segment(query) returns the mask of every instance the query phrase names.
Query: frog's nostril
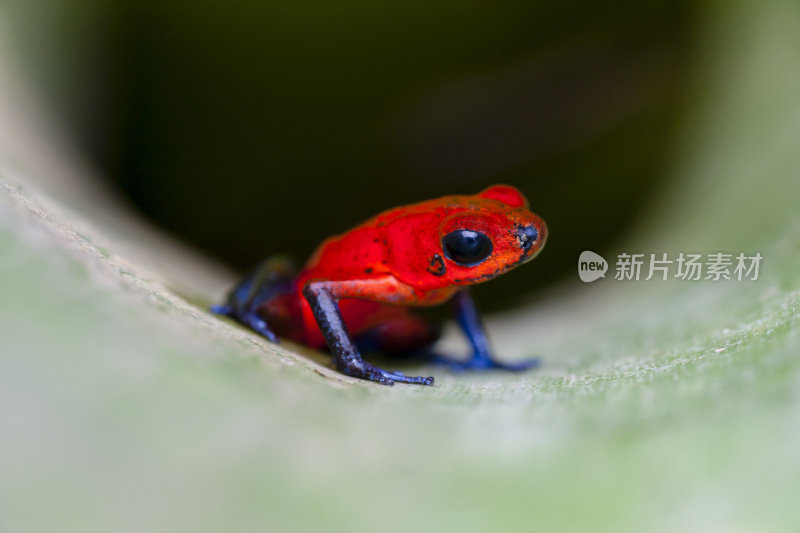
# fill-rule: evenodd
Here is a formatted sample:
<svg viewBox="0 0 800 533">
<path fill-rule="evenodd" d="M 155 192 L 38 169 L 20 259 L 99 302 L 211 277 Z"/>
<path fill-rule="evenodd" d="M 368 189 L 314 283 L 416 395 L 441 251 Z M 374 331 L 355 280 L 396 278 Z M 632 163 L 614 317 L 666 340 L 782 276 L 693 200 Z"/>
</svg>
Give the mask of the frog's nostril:
<svg viewBox="0 0 800 533">
<path fill-rule="evenodd" d="M 534 225 L 530 225 L 526 226 L 519 226 L 517 230 L 517 240 L 520 247 L 525 252 L 529 251 L 538 238 L 538 232 Z"/>
</svg>

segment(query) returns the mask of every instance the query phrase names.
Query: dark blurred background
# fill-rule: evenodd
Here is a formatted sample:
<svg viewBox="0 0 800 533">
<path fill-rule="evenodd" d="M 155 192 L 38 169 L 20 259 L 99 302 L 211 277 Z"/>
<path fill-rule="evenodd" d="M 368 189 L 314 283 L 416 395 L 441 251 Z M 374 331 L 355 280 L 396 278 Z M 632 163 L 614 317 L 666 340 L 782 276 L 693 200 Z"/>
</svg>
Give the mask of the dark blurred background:
<svg viewBox="0 0 800 533">
<path fill-rule="evenodd" d="M 508 306 L 564 275 L 573 276 L 578 253 L 586 248 L 601 252 L 632 227 L 657 193 L 676 128 L 681 121 L 692 57 L 692 2 L 599 2 L 584 0 L 557 3 L 506 1 L 301 2 L 241 1 L 226 3 L 176 0 L 32 1 L 13 6 L 20 19 L 55 28 L 51 35 L 26 36 L 18 30 L 22 51 L 44 58 L 35 72 L 54 108 L 89 156 L 139 211 L 166 231 L 242 271 L 266 255 L 285 251 L 302 261 L 321 240 L 387 208 L 444 194 L 474 193 L 498 181 L 515 185 L 529 197 L 532 209 L 546 219 L 551 233 L 547 248 L 535 262 L 477 289 L 484 307 Z"/>
</svg>

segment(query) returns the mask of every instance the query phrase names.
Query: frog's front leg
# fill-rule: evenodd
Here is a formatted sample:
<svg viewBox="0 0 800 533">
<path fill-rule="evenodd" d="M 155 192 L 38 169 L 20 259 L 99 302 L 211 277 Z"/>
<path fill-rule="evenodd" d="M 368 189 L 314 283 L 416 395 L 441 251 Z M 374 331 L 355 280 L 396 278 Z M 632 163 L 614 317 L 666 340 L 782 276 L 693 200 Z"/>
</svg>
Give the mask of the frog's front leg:
<svg viewBox="0 0 800 533">
<path fill-rule="evenodd" d="M 229 294 L 225 304 L 212 306 L 210 310 L 214 313 L 230 317 L 275 343 L 279 343 L 279 339 L 269 327 L 265 320 L 258 314 L 258 308 L 267 301 L 277 295 L 291 290 L 294 271 L 293 265 L 284 255 L 267 259 L 262 263 L 236 287 Z"/>
<path fill-rule="evenodd" d="M 529 359 L 514 363 L 503 363 L 496 360 L 492 357 L 492 351 L 478 311 L 467 289 L 460 289 L 453 298 L 453 308 L 456 321 L 468 339 L 473 351 L 472 357 L 465 361 L 439 356 L 435 356 L 433 360 L 434 363 L 446 366 L 455 371 L 497 369 L 517 372 L 536 367 L 541 363 L 538 359 Z"/>
<path fill-rule="evenodd" d="M 310 306 L 321 330 L 333 355 L 335 367 L 339 371 L 347 375 L 377 382 L 386 385 L 392 385 L 396 382 L 430 385 L 434 382 L 434 377 L 419 377 L 407 376 L 400 372 L 383 370 L 364 361 L 347 329 L 338 304 L 338 299 L 343 297 L 365 296 L 365 288 L 359 285 L 357 281 L 338 282 L 332 281 L 309 282 L 303 289 L 303 294 Z M 373 289 L 366 287 L 367 292 Z"/>
</svg>

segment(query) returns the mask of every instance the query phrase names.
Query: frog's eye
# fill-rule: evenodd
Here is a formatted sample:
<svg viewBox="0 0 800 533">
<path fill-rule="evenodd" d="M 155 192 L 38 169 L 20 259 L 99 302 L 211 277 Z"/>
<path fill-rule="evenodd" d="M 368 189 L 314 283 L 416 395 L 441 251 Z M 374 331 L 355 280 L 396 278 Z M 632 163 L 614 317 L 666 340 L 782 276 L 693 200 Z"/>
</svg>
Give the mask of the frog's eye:
<svg viewBox="0 0 800 533">
<path fill-rule="evenodd" d="M 492 252 L 493 247 L 492 242 L 485 234 L 476 231 L 464 229 L 460 229 L 445 235 L 442 241 L 444 253 L 447 258 L 462 266 L 474 266 L 480 263 L 488 257 Z"/>
</svg>

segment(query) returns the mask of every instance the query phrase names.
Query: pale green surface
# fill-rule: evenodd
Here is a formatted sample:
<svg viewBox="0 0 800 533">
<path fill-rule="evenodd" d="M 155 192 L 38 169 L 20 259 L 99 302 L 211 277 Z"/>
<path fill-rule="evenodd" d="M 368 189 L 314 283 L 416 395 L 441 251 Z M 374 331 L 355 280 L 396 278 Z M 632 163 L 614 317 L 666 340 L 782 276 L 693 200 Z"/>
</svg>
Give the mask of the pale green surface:
<svg viewBox="0 0 800 533">
<path fill-rule="evenodd" d="M 541 371 L 517 377 L 500 375 L 456 377 L 435 369 L 437 388 L 385 387 L 344 379 L 206 315 L 162 287 L 183 281 L 140 274 L 135 265 L 121 266 L 113 237 L 72 234 L 59 213 L 37 210 L 35 186 L 0 191 L 0 531 L 145 531 L 298 530 L 315 526 L 329 530 L 448 530 L 794 531 L 800 528 L 800 341 L 800 214 L 800 14 L 796 2 L 761 2 L 759 12 L 726 4 L 725 18 L 708 20 L 707 69 L 700 69 L 698 110 L 674 156 L 676 178 L 647 223 L 619 251 L 760 251 L 765 258 L 759 282 L 693 283 L 619 283 L 609 279 L 590 286 L 568 286 L 526 311 L 488 322 L 500 352 L 512 357 L 540 354 L 547 363 Z M 26 181 L 3 173 L 0 180 Z"/>
</svg>

